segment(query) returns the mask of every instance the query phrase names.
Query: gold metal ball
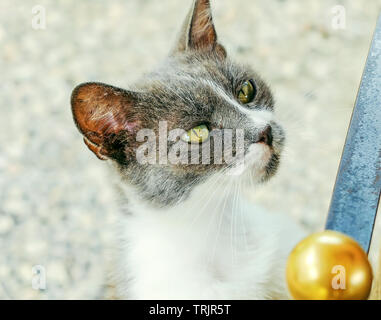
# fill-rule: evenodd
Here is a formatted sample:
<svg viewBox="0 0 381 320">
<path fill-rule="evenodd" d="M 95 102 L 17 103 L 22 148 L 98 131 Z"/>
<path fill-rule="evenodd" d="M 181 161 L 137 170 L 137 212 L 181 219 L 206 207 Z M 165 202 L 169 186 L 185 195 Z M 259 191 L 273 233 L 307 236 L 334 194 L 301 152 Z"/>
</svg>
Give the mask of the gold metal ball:
<svg viewBox="0 0 381 320">
<path fill-rule="evenodd" d="M 372 270 L 367 255 L 356 241 L 349 237 L 338 232 L 330 231 L 326 231 L 314 234 L 301 241 L 293 250 L 288 259 L 286 271 L 287 280 L 289 291 L 292 297 L 297 300 L 363 300 L 367 299 L 370 293 L 372 282 Z"/>
</svg>

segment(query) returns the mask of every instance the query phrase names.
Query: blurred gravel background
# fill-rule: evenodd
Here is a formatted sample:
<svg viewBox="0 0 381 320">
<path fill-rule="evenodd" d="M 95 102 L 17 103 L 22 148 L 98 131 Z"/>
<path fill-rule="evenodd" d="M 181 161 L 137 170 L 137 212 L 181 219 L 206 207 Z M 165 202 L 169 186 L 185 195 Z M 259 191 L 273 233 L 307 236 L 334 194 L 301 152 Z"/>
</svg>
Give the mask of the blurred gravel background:
<svg viewBox="0 0 381 320">
<path fill-rule="evenodd" d="M 72 121 L 69 101 L 73 86 L 86 81 L 100 81 L 124 87 L 166 56 L 192 0 L 64 0 L 15 1 L 1 0 L 0 5 L 0 72 L 2 80 L 0 87 L 0 298 L 5 299 L 84 299 L 105 298 L 111 296 L 107 288 L 107 271 L 112 267 L 108 257 L 113 244 L 112 226 L 116 215 L 116 204 L 108 180 L 106 167 L 87 150 Z M 288 147 L 280 173 L 273 181 L 259 190 L 253 197 L 270 209 L 289 212 L 311 230 L 320 229 L 325 219 L 348 124 L 378 13 L 381 9 L 381 0 L 309 0 L 305 1 L 289 0 L 215 0 L 213 4 L 215 20 L 220 39 L 238 61 L 251 63 L 272 86 L 276 96 L 279 116 L 288 129 Z M 35 264 L 45 266 L 47 290 L 37 291 L 32 288 L 32 268 Z M 46 30 L 32 29 L 32 7 L 42 5 L 46 10 Z M 332 29 L 332 9 L 341 4 L 346 10 L 346 27 L 342 30 Z"/>
</svg>

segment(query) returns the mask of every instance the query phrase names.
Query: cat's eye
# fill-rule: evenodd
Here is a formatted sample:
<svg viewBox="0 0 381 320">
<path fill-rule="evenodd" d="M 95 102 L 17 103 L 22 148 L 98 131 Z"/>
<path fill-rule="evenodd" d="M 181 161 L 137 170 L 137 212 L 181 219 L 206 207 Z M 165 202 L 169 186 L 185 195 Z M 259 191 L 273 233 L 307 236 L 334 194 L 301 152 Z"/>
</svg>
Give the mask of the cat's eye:
<svg viewBox="0 0 381 320">
<path fill-rule="evenodd" d="M 206 141 L 208 139 L 209 135 L 209 131 L 207 126 L 205 125 L 200 125 L 193 128 L 187 132 L 182 136 L 182 140 L 189 143 L 202 143 Z"/>
<path fill-rule="evenodd" d="M 254 99 L 256 95 L 257 91 L 254 83 L 253 80 L 247 80 L 249 81 L 245 81 L 240 90 L 238 94 L 238 98 L 239 100 L 242 104 L 246 104 L 251 103 Z"/>
</svg>

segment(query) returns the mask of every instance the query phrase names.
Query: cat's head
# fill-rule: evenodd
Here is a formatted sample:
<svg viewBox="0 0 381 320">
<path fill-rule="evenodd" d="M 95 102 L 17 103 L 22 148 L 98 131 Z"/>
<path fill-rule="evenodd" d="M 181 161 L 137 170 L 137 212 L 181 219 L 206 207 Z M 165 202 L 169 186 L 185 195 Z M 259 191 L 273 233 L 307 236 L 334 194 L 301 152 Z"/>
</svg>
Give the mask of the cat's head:
<svg viewBox="0 0 381 320">
<path fill-rule="evenodd" d="M 196 0 L 186 20 L 178 41 L 168 58 L 155 70 L 145 76 L 130 91 L 99 83 L 84 83 L 73 90 L 71 103 L 75 122 L 83 136 L 86 144 L 100 159 L 112 161 L 117 167 L 126 183 L 135 187 L 143 198 L 161 206 L 167 206 L 187 197 L 197 185 L 216 175 L 224 176 L 225 181 L 240 179 L 256 181 L 265 181 L 274 174 L 278 166 L 284 139 L 283 129 L 274 121 L 274 102 L 269 88 L 251 68 L 234 63 L 228 58 L 225 49 L 218 41 L 208 0 Z"/>
</svg>

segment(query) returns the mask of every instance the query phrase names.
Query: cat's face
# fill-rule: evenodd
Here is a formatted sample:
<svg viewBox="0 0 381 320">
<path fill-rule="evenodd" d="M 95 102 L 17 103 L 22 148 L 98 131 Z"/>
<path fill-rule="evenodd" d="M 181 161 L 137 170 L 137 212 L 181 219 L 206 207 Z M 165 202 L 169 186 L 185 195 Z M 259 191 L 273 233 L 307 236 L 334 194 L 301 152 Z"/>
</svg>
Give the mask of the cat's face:
<svg viewBox="0 0 381 320">
<path fill-rule="evenodd" d="M 178 43 L 168 59 L 157 69 L 144 77 L 135 87 L 134 91 L 128 91 L 98 83 L 89 83 L 78 86 L 72 94 L 72 108 L 75 122 L 85 138 L 85 144 L 101 159 L 114 161 L 125 182 L 136 187 L 141 197 L 159 206 L 167 206 L 186 198 L 198 184 L 216 175 L 225 175 L 227 181 L 239 179 L 257 181 L 264 181 L 273 175 L 277 169 L 284 140 L 284 132 L 273 118 L 274 105 L 270 90 L 257 74 L 248 67 L 235 64 L 227 58 L 225 50 L 218 42 L 210 12 L 209 1 L 196 0 L 186 21 Z"/>
</svg>

